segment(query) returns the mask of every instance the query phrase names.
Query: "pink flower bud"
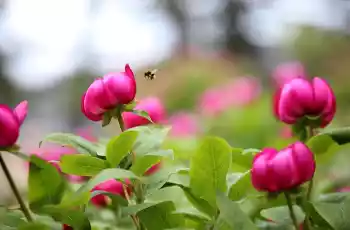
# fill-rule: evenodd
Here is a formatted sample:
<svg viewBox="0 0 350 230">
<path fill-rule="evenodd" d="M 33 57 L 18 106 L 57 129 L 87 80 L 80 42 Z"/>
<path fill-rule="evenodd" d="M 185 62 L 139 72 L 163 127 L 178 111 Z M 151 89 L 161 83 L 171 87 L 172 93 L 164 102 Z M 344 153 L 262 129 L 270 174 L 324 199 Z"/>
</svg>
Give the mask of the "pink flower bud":
<svg viewBox="0 0 350 230">
<path fill-rule="evenodd" d="M 336 111 L 336 100 L 333 91 L 326 81 L 318 77 L 315 77 L 310 81 L 300 78 L 294 79 L 283 85 L 283 87 L 277 91 L 274 97 L 274 113 L 279 120 L 288 124 L 295 124 L 300 119 L 306 116 L 320 119 L 321 123 L 321 127 L 324 127 L 332 121 Z"/>
<path fill-rule="evenodd" d="M 264 149 L 254 157 L 251 173 L 251 178 L 253 186 L 259 191 L 274 192 L 278 192 L 292 189 L 312 179 L 315 171 L 315 163 L 313 154 L 307 146 L 301 142 L 297 142 L 290 145 L 286 148 L 279 151 L 275 149 L 269 148 Z"/>
<path fill-rule="evenodd" d="M 13 111 L 15 116 L 16 116 L 18 120 L 20 125 L 22 125 L 22 124 L 26 117 L 28 112 L 28 101 L 23 101 L 15 107 L 14 111 Z"/>
<path fill-rule="evenodd" d="M 273 78 L 277 87 L 281 87 L 286 83 L 296 78 L 302 78 L 306 79 L 307 75 L 303 65 L 301 63 L 297 62 L 291 62 L 287 63 L 281 64 L 277 66 L 273 73 Z"/>
<path fill-rule="evenodd" d="M 20 128 L 20 127 L 24 120 L 27 114 L 28 108 L 27 101 L 22 101 L 13 111 L 11 108 L 6 105 L 0 104 L 0 147 L 9 147 L 15 144 L 19 136 Z"/>
<path fill-rule="evenodd" d="M 154 97 L 151 97 L 140 100 L 135 107 L 135 110 L 142 110 L 147 112 L 154 123 L 159 123 L 164 122 L 164 121 L 166 117 L 166 112 L 164 107 L 162 103 L 158 98 Z M 131 112 L 125 112 L 122 114 L 125 125 L 126 130 L 127 129 L 139 126 L 146 125 L 150 123 L 150 121 L 145 118 L 135 114 Z"/>
<path fill-rule="evenodd" d="M 148 175 L 151 175 L 158 171 L 161 167 L 161 162 L 159 162 L 155 164 L 148 169 L 145 173 L 146 177 Z"/>
<path fill-rule="evenodd" d="M 211 117 L 219 115 L 222 112 L 227 109 L 225 101 L 225 97 L 223 92 L 221 88 L 212 88 L 207 90 L 206 90 L 200 98 L 199 104 L 199 108 L 201 112 L 203 115 Z"/>
<path fill-rule="evenodd" d="M 119 181 L 112 179 L 106 181 L 101 183 L 92 189 L 92 191 L 96 191 L 98 190 L 107 192 L 125 197 L 125 194 L 123 188 L 123 183 Z M 108 202 L 107 196 L 100 194 L 101 195 L 94 196 L 91 200 L 91 201 L 94 205 L 99 207 L 103 207 L 107 206 Z M 131 184 L 130 180 L 126 179 L 125 181 L 127 186 L 127 190 L 129 195 L 131 194 L 131 189 L 130 184 Z"/>
<path fill-rule="evenodd" d="M 171 131 L 171 135 L 179 137 L 192 136 L 198 133 L 199 128 L 196 120 L 195 117 L 190 114 L 184 113 L 185 112 L 181 112 L 176 114 L 169 118 L 169 122 L 172 126 Z"/>
<path fill-rule="evenodd" d="M 113 109 L 117 106 L 123 104 L 127 104 L 133 101 L 135 97 L 136 93 L 136 82 L 133 73 L 128 64 L 125 67 L 125 72 L 116 73 L 112 73 L 108 74 L 101 78 L 96 79 L 89 87 L 85 93 L 82 98 L 82 103 L 81 107 L 82 111 L 87 118 L 93 121 L 97 121 L 101 120 L 104 113 L 109 110 Z"/>
</svg>

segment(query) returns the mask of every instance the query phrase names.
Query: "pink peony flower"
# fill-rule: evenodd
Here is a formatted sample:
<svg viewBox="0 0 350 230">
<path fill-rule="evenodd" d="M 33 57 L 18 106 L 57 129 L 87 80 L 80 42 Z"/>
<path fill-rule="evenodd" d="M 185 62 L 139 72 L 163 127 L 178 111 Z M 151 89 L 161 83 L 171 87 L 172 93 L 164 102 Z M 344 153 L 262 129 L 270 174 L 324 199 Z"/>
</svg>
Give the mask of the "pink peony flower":
<svg viewBox="0 0 350 230">
<path fill-rule="evenodd" d="M 136 82 L 132 71 L 128 64 L 125 67 L 125 72 L 115 73 L 111 73 L 97 79 L 91 84 L 82 98 L 81 109 L 84 115 L 89 119 L 93 121 L 100 121 L 102 118 L 104 113 L 109 110 L 113 109 L 117 106 L 123 104 L 127 104 L 133 101 L 135 97 L 136 93 Z"/>
<path fill-rule="evenodd" d="M 269 148 L 264 149 L 254 157 L 251 173 L 251 178 L 253 186 L 259 191 L 274 192 L 279 192 L 292 189 L 312 179 L 315 171 L 315 167 L 314 155 L 306 145 L 301 142 L 297 142 L 290 145 L 286 148 L 279 151 L 275 149 Z"/>
<path fill-rule="evenodd" d="M 119 181 L 112 179 L 106 181 L 101 183 L 92 189 L 92 191 L 96 191 L 99 190 L 107 192 L 125 197 L 125 194 L 123 188 L 123 183 Z M 91 202 L 96 206 L 100 207 L 104 207 L 108 205 L 108 200 L 106 195 L 98 194 L 100 195 L 94 196 L 91 200 Z M 131 194 L 131 190 L 130 185 L 131 184 L 130 180 L 126 179 L 125 181 L 128 186 L 127 189 L 129 195 Z"/>
<path fill-rule="evenodd" d="M 171 135 L 181 137 L 192 136 L 198 133 L 199 128 L 196 120 L 195 117 L 190 114 L 182 112 L 175 114 L 169 118 L 169 122 L 172 126 L 171 131 Z"/>
<path fill-rule="evenodd" d="M 166 117 L 166 112 L 164 107 L 162 103 L 158 98 L 154 97 L 151 97 L 140 100 L 137 103 L 135 110 L 142 110 L 147 112 L 154 123 L 161 123 L 165 121 Z M 123 112 L 122 116 L 124 121 L 125 127 L 127 129 L 139 126 L 146 125 L 150 123 L 150 121 L 145 118 L 135 114 L 131 112 Z"/>
<path fill-rule="evenodd" d="M 274 112 L 276 117 L 283 122 L 289 124 L 295 124 L 300 119 L 304 117 L 312 117 L 320 119 L 321 127 L 327 126 L 332 120 L 336 111 L 336 103 L 335 96 L 332 89 L 325 80 L 318 77 L 315 77 L 310 81 L 300 78 L 294 79 L 283 85 L 283 87 L 277 91 L 274 97 Z"/>
<path fill-rule="evenodd" d="M 307 75 L 303 65 L 301 63 L 297 62 L 288 62 L 290 63 L 285 63 L 278 65 L 275 69 L 273 73 L 273 78 L 277 87 L 279 88 L 283 86 L 286 83 L 296 78 L 302 78 L 306 79 Z"/>
<path fill-rule="evenodd" d="M 10 107 L 6 106 L 8 105 L 0 104 L 0 147 L 5 148 L 3 147 L 8 147 L 13 146 L 16 142 L 19 136 L 20 131 L 20 127 L 22 124 L 27 115 L 28 109 L 28 102 L 26 101 L 22 101 L 13 111 Z"/>
</svg>

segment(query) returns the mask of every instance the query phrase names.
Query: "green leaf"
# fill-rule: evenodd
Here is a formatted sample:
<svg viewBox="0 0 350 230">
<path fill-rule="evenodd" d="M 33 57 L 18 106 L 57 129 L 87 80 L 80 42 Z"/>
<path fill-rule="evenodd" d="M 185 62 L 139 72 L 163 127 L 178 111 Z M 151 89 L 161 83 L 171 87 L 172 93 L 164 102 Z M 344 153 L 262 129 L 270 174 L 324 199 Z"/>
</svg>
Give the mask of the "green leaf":
<svg viewBox="0 0 350 230">
<path fill-rule="evenodd" d="M 20 225 L 18 229 L 19 230 L 50 230 L 50 227 L 47 226 L 41 223 L 37 222 L 28 222 L 30 223 L 25 223 Z"/>
<path fill-rule="evenodd" d="M 138 135 L 139 134 L 135 131 L 131 130 L 127 130 L 119 135 L 119 136 L 113 138 L 108 142 L 106 150 L 106 158 L 112 167 L 114 167 L 118 166 L 122 159 L 129 154 L 130 150 L 131 151 L 134 144 Z"/>
<path fill-rule="evenodd" d="M 189 188 L 182 187 L 183 190 L 185 195 L 191 204 L 200 211 L 212 217 L 215 216 L 216 212 L 215 210 L 206 200 L 196 197 Z"/>
<path fill-rule="evenodd" d="M 281 207 L 276 207 L 262 210 L 261 213 L 261 215 L 267 219 L 274 221 L 276 223 L 292 225 L 293 223 L 291 217 L 290 219 L 290 215 L 289 210 L 287 206 L 279 206 Z M 305 215 L 301 208 L 299 206 L 295 205 L 293 205 L 293 208 L 298 224 L 300 224 L 304 221 L 305 217 Z"/>
<path fill-rule="evenodd" d="M 306 144 L 315 155 L 316 161 L 318 163 L 328 163 L 329 161 L 340 148 L 340 147 L 332 138 L 332 137 L 327 134 L 320 134 L 322 135 L 317 135 L 308 140 Z"/>
<path fill-rule="evenodd" d="M 140 116 L 146 119 L 150 122 L 153 123 L 153 122 L 149 114 L 147 114 L 149 113 L 143 110 L 138 110 L 132 109 L 134 110 L 130 111 L 136 115 Z"/>
<path fill-rule="evenodd" d="M 159 151 L 148 153 L 143 156 L 139 157 L 137 157 L 134 163 L 131 168 L 131 171 L 135 173 L 137 175 L 142 175 L 151 167 L 155 164 L 160 162 L 163 157 L 169 157 L 173 158 L 173 151 L 171 150 L 159 150 Z"/>
<path fill-rule="evenodd" d="M 247 193 L 250 191 L 255 191 L 251 183 L 250 170 L 246 172 L 239 175 L 233 183 L 229 190 L 229 198 L 234 201 L 238 201 L 246 197 Z"/>
<path fill-rule="evenodd" d="M 0 229 L 9 229 L 14 230 L 18 229 L 18 226 L 22 224 L 26 223 L 23 219 L 23 214 L 21 213 L 17 213 L 13 211 L 11 211 L 5 208 L 0 208 Z"/>
<path fill-rule="evenodd" d="M 106 160 L 105 162 L 104 160 L 88 155 L 78 154 L 74 154 L 72 155 L 63 155 L 60 160 L 60 164 L 61 170 L 65 173 L 74 175 L 85 176 L 93 176 L 97 174 L 103 170 L 107 168 Z"/>
<path fill-rule="evenodd" d="M 122 169 L 116 168 L 112 169 L 106 169 L 102 171 L 94 177 L 90 179 L 87 183 L 82 186 L 74 193 L 70 199 L 73 201 L 78 201 L 76 200 L 83 202 L 87 200 L 83 199 L 85 200 L 80 200 L 79 197 L 84 196 L 88 193 L 97 185 L 107 180 L 112 179 L 121 179 L 119 180 L 128 179 L 139 179 L 139 177 L 138 177 L 130 171 Z"/>
<path fill-rule="evenodd" d="M 250 219 L 240 208 L 238 204 L 233 201 L 229 200 L 230 199 L 222 194 L 218 194 L 217 197 L 217 205 L 220 211 L 220 216 L 218 217 L 225 221 L 227 225 L 229 225 L 232 229 L 247 230 L 258 230 L 258 229 Z"/>
<path fill-rule="evenodd" d="M 313 220 L 315 220 L 322 224 L 326 223 L 330 226 L 335 230 L 346 230 L 350 229 L 350 218 L 349 220 L 350 212 L 350 200 L 348 199 L 339 204 L 333 203 L 320 203 L 322 202 L 312 203 L 312 206 L 314 210 L 314 211 L 311 216 Z M 322 218 L 322 220 L 319 219 Z"/>
<path fill-rule="evenodd" d="M 321 135 L 325 134 L 330 136 L 334 141 L 340 145 L 347 144 L 345 143 L 350 143 L 350 127 L 344 127 L 340 128 L 328 130 L 325 131 L 320 134 Z"/>
<path fill-rule="evenodd" d="M 190 172 L 190 186 L 194 194 L 198 197 L 207 200 L 214 208 L 216 204 L 216 192 L 219 191 L 225 192 L 227 190 L 226 181 L 226 175 L 229 169 L 231 161 L 231 147 L 223 139 L 215 137 L 206 137 L 203 141 L 194 155 L 191 161 Z"/>
<path fill-rule="evenodd" d="M 170 202 L 168 201 L 160 201 L 158 202 L 147 202 L 139 204 L 132 205 L 125 207 L 123 207 L 121 213 L 122 211 L 122 216 L 135 215 L 139 212 L 148 208 L 156 205 L 160 203 L 166 202 Z"/>
<path fill-rule="evenodd" d="M 42 213 L 50 216 L 55 220 L 73 227 L 74 230 L 91 230 L 91 226 L 89 221 L 85 214 L 79 210 L 78 210 L 71 208 L 64 207 L 57 205 L 48 205 L 41 208 L 40 211 Z"/>
<path fill-rule="evenodd" d="M 149 125 L 147 126 L 141 126 L 135 127 L 128 130 L 133 130 L 139 133 L 133 148 L 134 153 L 138 156 L 142 156 L 152 152 L 156 152 L 156 151 L 160 150 L 163 143 L 170 130 L 170 127 L 165 126 L 153 125 Z"/>
<path fill-rule="evenodd" d="M 184 219 L 179 215 L 171 213 L 175 210 L 174 206 L 172 202 L 164 202 L 147 208 L 139 212 L 137 216 L 140 218 L 141 222 L 145 225 L 146 229 L 158 230 L 162 230 L 172 228 L 179 227 L 181 223 L 183 223 Z"/>
<path fill-rule="evenodd" d="M 128 201 L 122 197 L 123 196 L 117 195 L 109 192 L 98 190 L 96 190 L 92 192 L 91 195 L 90 199 L 91 199 L 96 196 L 100 195 L 104 195 L 109 197 L 112 201 L 112 203 L 113 205 L 128 206 Z"/>
<path fill-rule="evenodd" d="M 73 134 L 67 133 L 52 133 L 47 136 L 44 140 L 40 142 L 39 146 L 40 146 L 45 142 L 49 142 L 59 144 L 65 146 L 71 147 L 77 150 L 78 153 L 85 154 L 89 154 L 95 156 L 97 155 L 98 150 L 98 146 L 79 136 Z"/>
<path fill-rule="evenodd" d="M 248 149 L 232 148 L 232 163 L 243 167 L 247 170 L 251 168 L 254 156 L 257 153 L 261 151 L 257 149 Z"/>
<path fill-rule="evenodd" d="M 39 207 L 44 204 L 58 204 L 61 200 L 65 187 L 65 183 L 62 177 L 55 167 L 49 163 L 36 156 L 32 155 L 30 158 L 30 165 L 28 183 L 28 197 L 31 209 L 35 210 L 39 205 Z"/>
</svg>

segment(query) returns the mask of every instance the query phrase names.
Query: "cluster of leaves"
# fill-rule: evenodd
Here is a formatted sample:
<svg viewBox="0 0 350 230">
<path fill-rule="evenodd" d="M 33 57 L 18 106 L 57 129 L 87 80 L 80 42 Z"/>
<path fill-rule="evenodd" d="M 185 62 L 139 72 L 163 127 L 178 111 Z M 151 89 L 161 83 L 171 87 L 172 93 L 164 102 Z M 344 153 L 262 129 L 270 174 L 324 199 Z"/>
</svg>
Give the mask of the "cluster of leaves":
<svg viewBox="0 0 350 230">
<path fill-rule="evenodd" d="M 238 229 L 243 230 L 266 229 L 292 229 L 292 222 L 283 196 L 277 194 L 272 197 L 256 191 L 251 185 L 250 174 L 253 157 L 260 150 L 233 148 L 224 139 L 217 137 L 206 137 L 192 144 L 191 150 L 183 154 L 186 148 L 168 149 L 165 140 L 170 127 L 155 125 L 150 125 L 130 129 L 111 139 L 107 142 L 93 143 L 73 134 L 57 133 L 49 135 L 45 140 L 67 146 L 74 147 L 80 154 L 62 156 L 60 163 L 61 170 L 68 174 L 92 177 L 85 183 L 78 186 L 71 186 L 53 165 L 35 156 L 30 157 L 30 170 L 28 182 L 29 190 L 28 199 L 34 222 L 25 222 L 23 214 L 16 210 L 0 209 L 0 229 L 38 230 L 55 229 L 62 229 L 62 224 L 67 224 L 75 230 L 106 229 L 146 229 L 151 230 L 174 229 L 215 229 L 219 230 Z M 298 192 L 293 198 L 297 202 L 294 208 L 299 224 L 303 222 L 306 214 L 310 216 L 317 229 L 345 230 L 350 229 L 350 222 L 347 218 L 350 214 L 350 201 L 346 193 L 330 193 L 325 186 L 315 190 L 311 200 L 307 205 L 301 206 Z M 350 128 L 326 131 L 311 138 L 307 143 L 316 156 L 317 165 L 320 169 L 344 146 L 350 142 Z M 98 184 L 109 179 L 123 180 L 131 179 L 134 191 L 129 201 L 120 196 L 103 191 L 90 191 Z M 107 209 L 98 209 L 90 204 L 90 198 L 100 194 L 108 196 L 112 202 Z M 153 175 L 143 176 L 148 169 L 161 160 L 164 166 Z M 133 165 L 126 164 L 132 151 L 134 154 Z M 133 217 L 139 221 L 140 226 L 135 226 L 132 221 Z"/>
</svg>

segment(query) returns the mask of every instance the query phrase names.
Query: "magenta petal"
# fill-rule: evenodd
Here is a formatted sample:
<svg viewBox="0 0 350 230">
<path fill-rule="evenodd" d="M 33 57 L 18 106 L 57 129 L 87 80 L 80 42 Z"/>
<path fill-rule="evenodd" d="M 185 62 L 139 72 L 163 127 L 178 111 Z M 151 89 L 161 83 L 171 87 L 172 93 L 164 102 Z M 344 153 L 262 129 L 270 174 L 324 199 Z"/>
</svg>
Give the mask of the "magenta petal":
<svg viewBox="0 0 350 230">
<path fill-rule="evenodd" d="M 16 116 L 18 120 L 20 125 L 22 125 L 22 124 L 26 117 L 28 112 L 28 101 L 24 100 L 26 101 L 23 101 L 17 105 L 13 111 L 14 115 Z"/>
<path fill-rule="evenodd" d="M 125 74 L 132 79 L 135 80 L 134 74 L 130 66 L 128 65 L 130 64 L 126 64 L 125 67 Z"/>
<path fill-rule="evenodd" d="M 18 138 L 19 134 L 19 127 L 20 127 L 18 119 L 14 114 L 11 108 L 10 108 L 6 105 L 0 105 L 0 147 L 9 147 L 15 144 Z"/>
</svg>

